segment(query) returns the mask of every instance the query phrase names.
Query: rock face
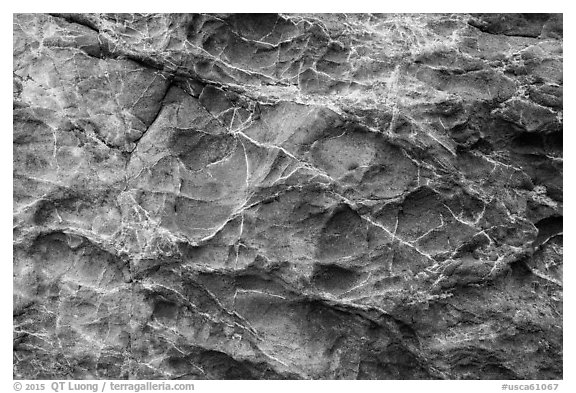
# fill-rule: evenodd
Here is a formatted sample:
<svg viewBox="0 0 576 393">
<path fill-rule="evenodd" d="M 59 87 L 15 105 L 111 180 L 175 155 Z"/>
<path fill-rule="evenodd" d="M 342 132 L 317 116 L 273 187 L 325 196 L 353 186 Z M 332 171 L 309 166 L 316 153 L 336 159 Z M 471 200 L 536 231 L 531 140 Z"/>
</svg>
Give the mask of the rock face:
<svg viewBox="0 0 576 393">
<path fill-rule="evenodd" d="M 14 130 L 14 378 L 39 379 L 555 379 L 562 378 L 562 106 L 562 15 L 532 14 L 346 15 L 18 14 L 14 16 Z"/>
</svg>

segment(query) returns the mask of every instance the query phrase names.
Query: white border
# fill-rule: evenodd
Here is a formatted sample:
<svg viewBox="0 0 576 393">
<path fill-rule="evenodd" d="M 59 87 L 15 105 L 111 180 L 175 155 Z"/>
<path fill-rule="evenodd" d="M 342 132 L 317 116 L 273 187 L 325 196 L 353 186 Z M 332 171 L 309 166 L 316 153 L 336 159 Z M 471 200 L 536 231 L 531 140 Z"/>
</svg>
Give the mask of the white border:
<svg viewBox="0 0 576 393">
<path fill-rule="evenodd" d="M 570 70 L 574 70 L 574 25 L 576 21 L 570 7 L 563 1 L 526 1 L 480 0 L 474 3 L 460 0 L 440 1 L 372 1 L 356 0 L 338 1 L 288 0 L 284 2 L 266 1 L 226 0 L 172 2 L 160 1 L 146 4 L 134 1 L 105 0 L 91 3 L 75 1 L 17 1 L 5 0 L 2 6 L 2 52 L 3 56 L 1 86 L 3 130 L 1 134 L 0 166 L 4 190 L 0 195 L 2 199 L 0 243 L 5 269 L 1 275 L 0 328 L 0 392 L 13 392 L 12 369 L 12 232 L 9 226 L 12 221 L 12 78 L 11 74 L 12 32 L 12 14 L 21 12 L 187 12 L 405 12 L 564 12 L 564 70 L 564 105 L 567 110 L 564 116 L 564 142 L 568 152 L 575 146 L 575 124 L 573 115 L 574 75 Z M 268 393 L 272 390 L 286 392 L 295 390 L 314 391 L 349 392 L 354 390 L 383 392 L 392 391 L 480 393 L 501 391 L 502 381 L 255 381 L 195 381 L 196 392 L 217 391 L 235 392 L 239 391 Z M 564 291 L 564 381 L 557 381 L 560 385 L 557 392 L 576 392 L 576 371 L 574 355 L 574 337 L 571 333 L 576 332 L 574 321 L 574 288 L 570 281 L 576 278 L 574 229 L 576 184 L 572 182 L 576 157 L 566 153 L 564 167 L 565 171 L 564 194 L 565 205 L 564 236 L 564 281 L 567 285 Z M 509 381 L 514 384 L 547 383 L 555 381 Z"/>
</svg>

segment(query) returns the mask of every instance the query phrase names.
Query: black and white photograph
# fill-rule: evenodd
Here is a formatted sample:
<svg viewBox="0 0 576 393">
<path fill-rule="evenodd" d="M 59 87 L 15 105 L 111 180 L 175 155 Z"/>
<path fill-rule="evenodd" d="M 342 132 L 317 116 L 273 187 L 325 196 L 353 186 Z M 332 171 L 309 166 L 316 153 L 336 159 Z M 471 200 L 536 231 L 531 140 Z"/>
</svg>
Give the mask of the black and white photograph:
<svg viewBox="0 0 576 393">
<path fill-rule="evenodd" d="M 556 390 L 563 377 L 563 13 L 367 13 L 236 13 L 12 13 L 13 86 L 12 109 L 12 284 L 12 334 L 12 379 L 5 389 L 56 391 L 50 381 L 63 381 L 59 391 L 86 391 L 82 381 L 110 381 L 103 392 L 129 381 L 173 381 L 184 391 L 205 391 L 187 380 L 508 380 L 491 390 Z M 513 387 L 520 381 L 545 381 L 532 388 Z M 48 380 L 41 389 L 24 381 Z"/>
</svg>

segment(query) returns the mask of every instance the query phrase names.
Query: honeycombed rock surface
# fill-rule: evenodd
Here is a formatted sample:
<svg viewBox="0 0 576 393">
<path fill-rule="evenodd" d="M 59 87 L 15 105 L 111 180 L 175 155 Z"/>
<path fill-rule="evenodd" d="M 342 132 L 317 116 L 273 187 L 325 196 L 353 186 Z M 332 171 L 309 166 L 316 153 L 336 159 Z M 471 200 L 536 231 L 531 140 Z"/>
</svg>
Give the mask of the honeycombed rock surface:
<svg viewBox="0 0 576 393">
<path fill-rule="evenodd" d="M 562 17 L 558 15 L 445 14 L 353 15 L 16 14 L 13 21 L 14 281 L 14 377 L 33 379 L 562 379 L 562 107 Z"/>
</svg>

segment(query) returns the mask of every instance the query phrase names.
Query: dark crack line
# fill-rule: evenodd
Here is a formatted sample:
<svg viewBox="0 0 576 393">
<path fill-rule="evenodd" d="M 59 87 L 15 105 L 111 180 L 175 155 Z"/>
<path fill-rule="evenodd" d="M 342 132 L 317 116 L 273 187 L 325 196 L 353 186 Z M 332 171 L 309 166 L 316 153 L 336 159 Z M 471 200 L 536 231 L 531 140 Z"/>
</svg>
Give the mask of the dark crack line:
<svg viewBox="0 0 576 393">
<path fill-rule="evenodd" d="M 97 26 L 87 19 L 81 18 L 82 14 L 74 14 L 52 13 L 48 13 L 50 16 L 63 19 L 70 23 L 77 24 L 88 28 L 98 34 L 101 34 Z"/>
<path fill-rule="evenodd" d="M 153 119 L 148 126 L 138 138 L 132 141 L 135 145 L 135 147 L 129 152 L 131 153 L 137 148 L 140 141 L 147 133 L 150 130 L 157 120 L 165 107 L 164 102 L 172 87 L 174 86 L 173 81 L 173 76 L 169 81 L 168 85 L 161 99 L 160 100 L 160 106 L 156 114 L 155 114 Z"/>
</svg>

